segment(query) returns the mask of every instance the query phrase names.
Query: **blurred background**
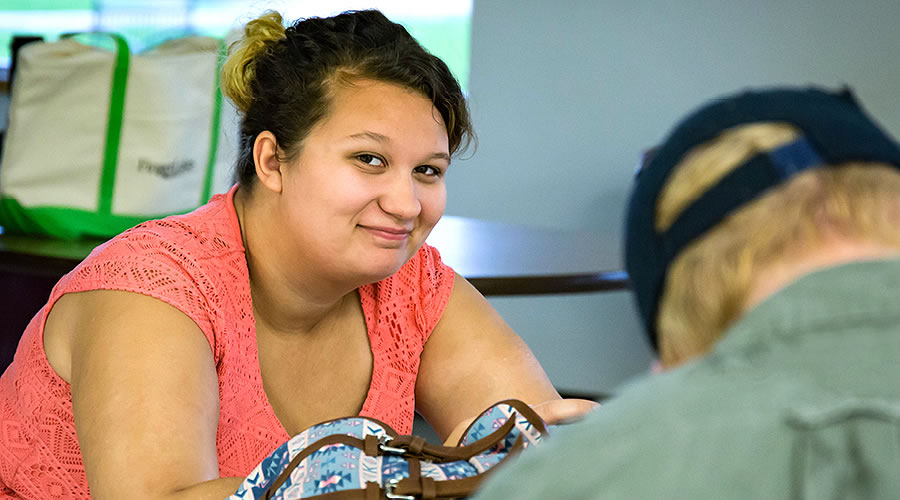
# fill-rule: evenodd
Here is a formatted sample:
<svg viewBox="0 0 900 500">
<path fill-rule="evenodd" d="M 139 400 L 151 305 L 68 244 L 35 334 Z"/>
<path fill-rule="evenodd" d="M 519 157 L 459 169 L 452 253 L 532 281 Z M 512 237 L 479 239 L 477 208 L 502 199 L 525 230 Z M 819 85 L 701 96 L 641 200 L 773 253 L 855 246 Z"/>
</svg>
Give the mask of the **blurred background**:
<svg viewBox="0 0 900 500">
<path fill-rule="evenodd" d="M 682 0 L 675 2 L 640 0 L 483 0 L 418 2 L 343 2 L 339 1 L 251 2 L 175 1 L 127 2 L 4 0 L 0 2 L 0 46 L 5 50 L 12 33 L 37 32 L 52 37 L 67 31 L 105 29 L 123 32 L 144 47 L 183 30 L 217 35 L 271 7 L 291 18 L 330 14 L 350 8 L 378 7 L 410 29 L 428 48 L 446 60 L 468 91 L 479 141 L 479 147 L 454 164 L 448 176 L 448 214 L 571 230 L 600 232 L 619 246 L 628 187 L 641 152 L 661 140 L 677 119 L 707 99 L 749 87 L 784 84 L 852 87 L 865 107 L 895 136 L 900 134 L 900 66 L 896 54 L 900 46 L 900 2 L 894 0 L 845 1 L 841 0 Z M 491 302 L 532 347 L 558 389 L 575 394 L 610 394 L 626 380 L 645 372 L 652 359 L 626 291 L 534 297 L 491 297 Z M 7 53 L 0 52 L 0 68 L 8 66 Z M 6 113 L 0 100 L 0 117 Z"/>
<path fill-rule="evenodd" d="M 53 41 L 62 33 L 92 31 L 114 31 L 125 36 L 133 50 L 139 51 L 173 37 L 182 36 L 188 33 L 221 37 L 268 9 L 278 10 L 286 19 L 315 16 L 326 16 L 352 9 L 379 8 L 395 21 L 403 23 L 411 33 L 450 66 L 463 84 L 468 81 L 470 27 L 472 0 L 449 0 L 437 2 L 417 2 L 406 0 L 384 0 L 375 2 L 334 0 L 293 1 L 277 0 L 238 1 L 234 0 L 4 0 L 0 2 L 0 68 L 8 68 L 10 61 L 10 41 L 14 35 L 38 35 Z"/>
</svg>

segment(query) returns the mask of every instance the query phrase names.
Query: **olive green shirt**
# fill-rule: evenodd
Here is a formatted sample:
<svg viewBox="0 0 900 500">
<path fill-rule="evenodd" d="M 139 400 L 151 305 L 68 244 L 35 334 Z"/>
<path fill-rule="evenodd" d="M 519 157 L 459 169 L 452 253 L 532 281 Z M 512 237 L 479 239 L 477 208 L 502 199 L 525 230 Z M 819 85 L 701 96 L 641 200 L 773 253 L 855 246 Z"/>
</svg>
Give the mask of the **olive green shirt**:
<svg viewBox="0 0 900 500">
<path fill-rule="evenodd" d="M 896 499 L 900 498 L 900 259 L 852 263 L 815 272 L 782 289 L 739 319 L 709 355 L 672 371 L 638 381 L 578 424 L 567 426 L 552 434 L 543 444 L 500 466 L 477 499 Z"/>
</svg>

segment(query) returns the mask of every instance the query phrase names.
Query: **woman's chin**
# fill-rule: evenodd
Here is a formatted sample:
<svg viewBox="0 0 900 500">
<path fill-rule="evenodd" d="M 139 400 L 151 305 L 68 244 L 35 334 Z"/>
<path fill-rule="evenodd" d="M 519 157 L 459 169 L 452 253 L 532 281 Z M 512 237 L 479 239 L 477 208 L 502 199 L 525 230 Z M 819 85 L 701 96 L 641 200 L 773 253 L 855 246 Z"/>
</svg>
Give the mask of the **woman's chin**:
<svg viewBox="0 0 900 500">
<path fill-rule="evenodd" d="M 394 262 L 380 264 L 372 263 L 364 269 L 359 269 L 359 275 L 365 277 L 366 283 L 374 283 L 385 279 L 397 273 L 406 261 L 400 263 L 393 261 Z"/>
<path fill-rule="evenodd" d="M 353 257 L 345 256 L 343 260 L 350 265 L 344 269 L 358 279 L 368 284 L 380 281 L 393 275 L 400 270 L 416 252 L 408 248 L 398 249 L 374 249 L 370 247 L 353 253 Z"/>
</svg>

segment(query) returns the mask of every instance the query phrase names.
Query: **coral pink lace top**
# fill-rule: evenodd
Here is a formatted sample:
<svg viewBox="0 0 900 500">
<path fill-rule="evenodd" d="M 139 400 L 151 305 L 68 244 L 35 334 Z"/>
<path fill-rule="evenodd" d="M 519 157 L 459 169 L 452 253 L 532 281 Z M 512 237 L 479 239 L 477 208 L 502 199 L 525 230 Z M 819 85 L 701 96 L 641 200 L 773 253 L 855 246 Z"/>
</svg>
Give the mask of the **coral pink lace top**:
<svg viewBox="0 0 900 500">
<path fill-rule="evenodd" d="M 70 388 L 49 366 L 43 349 L 42 334 L 48 310 L 65 293 L 97 289 L 117 289 L 145 294 L 169 303 L 189 316 L 207 336 L 217 367 L 220 399 L 220 411 L 216 445 L 221 476 L 245 476 L 267 455 L 290 437 L 277 419 L 263 389 L 258 360 L 248 274 L 237 216 L 233 204 L 234 187 L 228 194 L 214 196 L 208 204 L 189 214 L 148 222 L 127 231 L 94 250 L 90 256 L 56 285 L 47 304 L 30 322 L 20 342 L 13 362 L 0 378 L 0 497 L 47 499 L 52 498 L 90 499 L 73 417 Z M 442 314 L 453 286 L 454 272 L 441 262 L 438 251 L 426 245 L 394 276 L 359 289 L 374 362 L 371 384 L 360 414 L 381 419 L 403 434 L 411 431 L 414 408 L 414 390 L 422 347 Z"/>
</svg>

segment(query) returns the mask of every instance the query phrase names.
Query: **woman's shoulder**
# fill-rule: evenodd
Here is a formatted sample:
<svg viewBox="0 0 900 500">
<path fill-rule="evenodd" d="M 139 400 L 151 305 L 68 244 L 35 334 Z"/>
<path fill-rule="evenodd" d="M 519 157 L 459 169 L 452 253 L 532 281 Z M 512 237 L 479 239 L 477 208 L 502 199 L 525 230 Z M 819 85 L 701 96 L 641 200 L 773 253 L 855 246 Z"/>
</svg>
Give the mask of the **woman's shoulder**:
<svg viewBox="0 0 900 500">
<path fill-rule="evenodd" d="M 213 255 L 235 251 L 244 252 L 240 236 L 240 229 L 236 225 L 233 209 L 229 210 L 224 195 L 216 195 L 210 202 L 187 214 L 175 215 L 142 223 L 122 233 L 110 241 L 117 242 L 126 242 L 130 244 L 157 246 L 170 250 Z"/>
<path fill-rule="evenodd" d="M 123 232 L 96 248 L 82 264 L 109 261 L 143 259 L 157 260 L 162 259 L 171 259 L 185 264 L 189 261 L 202 261 L 235 252 L 244 253 L 239 230 L 235 228 L 223 195 L 216 195 L 205 205 L 189 213 L 144 222 Z"/>
<path fill-rule="evenodd" d="M 138 291 L 150 295 L 181 293 L 189 289 L 210 290 L 224 275 L 233 278 L 243 274 L 246 265 L 239 231 L 236 235 L 227 210 L 220 199 L 215 196 L 211 202 L 190 213 L 144 222 L 122 233 L 99 246 L 58 284 L 57 294 L 94 289 L 114 289 Z"/>
<path fill-rule="evenodd" d="M 130 292 L 148 296 L 173 306 L 193 320 L 209 337 L 211 345 L 215 345 L 213 331 L 218 317 L 228 312 L 228 308 L 218 307 L 223 302 L 244 304 L 249 302 L 248 277 L 239 229 L 237 235 L 227 208 L 218 195 L 207 204 L 190 213 L 144 222 L 122 233 L 99 246 L 83 261 L 57 284 L 52 293 L 50 303 L 69 293 L 86 291 L 107 290 Z"/>
</svg>

